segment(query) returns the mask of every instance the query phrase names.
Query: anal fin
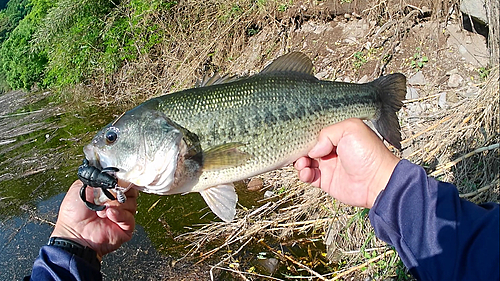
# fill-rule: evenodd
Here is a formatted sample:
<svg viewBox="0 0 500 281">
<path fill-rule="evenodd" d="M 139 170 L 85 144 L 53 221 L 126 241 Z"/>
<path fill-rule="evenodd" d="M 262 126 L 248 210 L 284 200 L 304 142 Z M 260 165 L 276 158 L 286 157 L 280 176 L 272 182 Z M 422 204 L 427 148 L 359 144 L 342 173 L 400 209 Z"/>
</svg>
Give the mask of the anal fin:
<svg viewBox="0 0 500 281">
<path fill-rule="evenodd" d="M 232 183 L 228 183 L 212 187 L 204 190 L 200 192 L 205 201 L 212 211 L 214 213 L 220 218 L 226 222 L 230 222 L 234 219 L 236 212 L 236 205 L 238 198 Z"/>
</svg>

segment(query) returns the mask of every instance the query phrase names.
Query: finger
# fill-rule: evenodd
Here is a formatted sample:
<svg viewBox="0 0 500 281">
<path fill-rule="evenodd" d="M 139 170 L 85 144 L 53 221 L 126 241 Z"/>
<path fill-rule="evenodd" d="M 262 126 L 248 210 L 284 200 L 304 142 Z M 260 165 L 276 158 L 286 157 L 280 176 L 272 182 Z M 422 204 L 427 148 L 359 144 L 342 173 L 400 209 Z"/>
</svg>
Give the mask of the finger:
<svg viewBox="0 0 500 281">
<path fill-rule="evenodd" d="M 358 129 L 360 125 L 367 126 L 359 119 L 355 118 L 351 118 L 335 124 L 323 129 L 320 133 L 317 144 L 312 148 L 308 155 L 312 158 L 318 158 L 323 157 L 334 152 L 340 140 L 347 133 L 349 133 L 349 130 Z"/>
<path fill-rule="evenodd" d="M 316 169 L 306 168 L 300 171 L 299 172 L 299 179 L 304 182 L 312 184 L 314 186 L 319 187 L 320 173 L 319 169 Z"/>
<path fill-rule="evenodd" d="M 79 191 L 79 189 L 83 186 L 83 182 L 79 181 L 81 180 L 77 180 L 70 186 L 70 190 L 76 189 L 75 190 Z"/>
<path fill-rule="evenodd" d="M 76 180 L 70 187 L 67 192 L 60 207 L 59 213 L 63 213 L 68 212 L 76 214 L 79 218 L 83 217 L 84 218 L 88 217 L 91 212 L 87 207 L 83 201 L 80 196 L 80 190 L 83 184 L 80 180 Z M 85 192 L 86 198 L 92 198 L 92 188 L 87 188 Z"/>
<path fill-rule="evenodd" d="M 302 182 L 308 183 L 312 182 L 313 176 L 314 173 L 312 169 L 308 168 L 303 168 L 305 169 L 300 170 L 298 174 L 299 178 Z"/>
<path fill-rule="evenodd" d="M 135 219 L 134 214 L 128 211 L 116 209 L 117 208 L 109 208 L 106 210 L 106 214 L 109 220 L 113 222 L 119 226 L 119 227 L 125 231 L 131 231 L 134 229 L 135 225 Z"/>
<path fill-rule="evenodd" d="M 134 189 L 133 187 L 129 189 L 125 194 L 127 198 L 137 198 L 139 194 L 139 192 L 135 187 Z"/>
<path fill-rule="evenodd" d="M 310 166 L 311 158 L 307 157 L 300 157 L 294 164 L 295 169 L 299 170 L 299 171 L 304 169 L 305 168 Z"/>
<path fill-rule="evenodd" d="M 76 180 L 70 187 L 67 192 L 65 199 L 68 198 L 74 199 L 76 198 L 80 198 L 79 193 L 80 190 L 83 185 L 83 184 L 80 180 Z"/>
<path fill-rule="evenodd" d="M 131 197 L 126 196 L 128 197 L 124 203 L 121 203 L 116 200 L 110 201 L 108 201 L 104 204 L 107 208 L 103 211 L 105 214 L 105 210 L 108 209 L 113 208 L 118 209 L 121 211 L 127 211 L 135 214 L 137 207 L 137 197 L 132 196 L 135 193 L 131 193 Z M 101 217 L 105 216 L 106 215 L 101 216 L 102 215 L 98 215 Z"/>
<path fill-rule="evenodd" d="M 306 168 L 317 168 L 319 167 L 319 163 L 316 159 L 312 159 L 308 157 L 302 157 L 298 159 L 294 164 L 295 169 L 299 170 L 298 171 L 302 170 Z"/>
<path fill-rule="evenodd" d="M 328 136 L 324 134 L 320 134 L 318 141 L 314 147 L 309 151 L 308 156 L 311 158 L 320 158 L 325 156 L 329 154 L 333 151 L 334 151 L 334 146 Z"/>
</svg>

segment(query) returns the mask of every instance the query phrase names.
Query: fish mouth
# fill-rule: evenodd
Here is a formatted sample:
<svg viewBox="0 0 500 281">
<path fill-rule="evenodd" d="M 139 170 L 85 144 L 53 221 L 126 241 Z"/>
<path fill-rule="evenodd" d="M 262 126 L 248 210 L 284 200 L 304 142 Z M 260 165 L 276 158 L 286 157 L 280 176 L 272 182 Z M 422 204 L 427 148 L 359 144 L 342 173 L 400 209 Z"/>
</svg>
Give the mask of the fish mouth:
<svg viewBox="0 0 500 281">
<path fill-rule="evenodd" d="M 85 158 L 88 160 L 90 165 L 96 167 L 100 169 L 102 169 L 101 164 L 100 166 L 99 156 L 95 151 L 91 145 L 88 145 L 84 146 L 83 150 Z"/>
<path fill-rule="evenodd" d="M 85 158 L 88 160 L 90 165 L 95 167 L 101 170 L 106 169 L 119 171 L 121 169 L 110 164 L 109 158 L 103 156 L 98 152 L 96 148 L 89 144 L 89 145 L 85 146 L 83 150 L 84 152 Z"/>
</svg>

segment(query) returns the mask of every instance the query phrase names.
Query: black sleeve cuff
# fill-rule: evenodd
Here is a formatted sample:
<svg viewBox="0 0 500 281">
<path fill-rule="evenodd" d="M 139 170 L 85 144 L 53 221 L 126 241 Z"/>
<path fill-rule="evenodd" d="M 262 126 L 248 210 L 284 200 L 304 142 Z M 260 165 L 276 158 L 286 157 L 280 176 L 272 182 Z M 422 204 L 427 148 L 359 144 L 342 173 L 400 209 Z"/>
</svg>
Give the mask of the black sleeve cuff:
<svg viewBox="0 0 500 281">
<path fill-rule="evenodd" d="M 101 264 L 97 257 L 97 253 L 92 249 L 88 247 L 83 246 L 78 243 L 68 239 L 56 237 L 51 237 L 47 245 L 51 246 L 55 246 L 60 248 L 83 259 L 93 266 L 99 270 L 101 269 Z"/>
</svg>

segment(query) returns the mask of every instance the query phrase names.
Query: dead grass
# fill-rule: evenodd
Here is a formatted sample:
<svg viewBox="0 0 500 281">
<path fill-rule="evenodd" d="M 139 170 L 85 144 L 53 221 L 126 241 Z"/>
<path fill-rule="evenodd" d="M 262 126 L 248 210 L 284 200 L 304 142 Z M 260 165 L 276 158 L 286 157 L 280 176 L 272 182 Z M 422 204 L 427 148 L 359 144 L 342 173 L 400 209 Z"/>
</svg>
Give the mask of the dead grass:
<svg viewBox="0 0 500 281">
<path fill-rule="evenodd" d="M 418 125 L 420 132 L 406 139 L 404 143 L 408 146 L 412 146 L 414 150 L 407 158 L 413 162 L 426 167 L 430 175 L 444 181 L 455 183 L 464 197 L 476 203 L 500 200 L 499 185 L 499 151 L 498 146 L 500 142 L 499 119 L 500 114 L 498 101 L 499 97 L 499 75 L 498 66 L 492 70 L 487 81 L 483 83 L 480 91 L 477 95 L 462 99 L 458 104 L 447 110 L 439 112 L 433 116 L 431 120 Z M 487 186 L 491 188 L 481 189 Z"/>
<path fill-rule="evenodd" d="M 167 14 L 153 10 L 144 12 L 139 25 L 153 22 L 158 25 L 157 31 L 162 37 L 149 53 L 142 54 L 140 42 L 136 46 L 138 59 L 134 61 L 126 61 L 119 71 L 111 76 L 105 73 L 95 79 L 85 91 L 72 92 L 72 96 L 80 96 L 78 100 L 85 100 L 87 95 L 93 96 L 102 105 L 118 104 L 135 105 L 146 99 L 189 87 L 200 77 L 215 72 L 238 74 L 261 69 L 263 64 L 276 57 L 277 53 L 284 53 L 301 47 L 293 45 L 290 41 L 291 32 L 299 27 L 307 20 L 331 20 L 335 15 L 353 12 L 370 20 L 387 24 L 384 29 L 396 33 L 385 37 L 382 41 L 388 39 L 396 43 L 395 39 L 408 28 L 407 23 L 413 24 L 412 19 L 422 13 L 412 5 L 403 6 L 408 11 L 401 14 L 399 2 L 386 0 L 362 1 L 340 4 L 335 1 L 320 3 L 307 2 L 294 4 L 284 1 L 275 0 L 269 1 L 230 1 L 210 0 L 208 1 L 179 1 Z M 434 11 L 433 16 L 441 15 L 451 4 L 446 1 L 438 3 L 428 0 L 419 0 L 417 5 L 430 7 Z M 336 71 L 350 67 L 341 61 Z M 377 68 L 377 74 L 383 70 Z M 393 50 L 392 45 L 386 50 Z"/>
<path fill-rule="evenodd" d="M 161 44 L 157 44 L 152 52 L 141 54 L 138 47 L 139 60 L 126 62 L 120 70 L 110 78 L 103 77 L 95 90 L 102 95 L 100 100 L 104 103 L 136 103 L 149 98 L 192 86 L 198 77 L 215 72 L 226 72 L 231 66 L 232 61 L 240 56 L 243 48 L 251 36 L 259 31 L 265 25 L 279 25 L 276 21 L 278 11 L 279 1 L 267 1 L 264 5 L 258 2 L 246 0 L 237 2 L 213 0 L 209 1 L 180 1 L 166 15 L 153 11 L 146 13 L 147 17 L 142 20 L 146 23 L 152 21 L 158 24 L 158 29 L 162 34 Z M 270 40 L 269 44 L 274 44 L 274 40 Z M 249 70 L 253 66 L 247 66 Z"/>
</svg>

